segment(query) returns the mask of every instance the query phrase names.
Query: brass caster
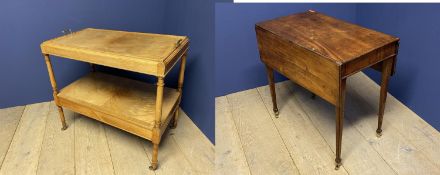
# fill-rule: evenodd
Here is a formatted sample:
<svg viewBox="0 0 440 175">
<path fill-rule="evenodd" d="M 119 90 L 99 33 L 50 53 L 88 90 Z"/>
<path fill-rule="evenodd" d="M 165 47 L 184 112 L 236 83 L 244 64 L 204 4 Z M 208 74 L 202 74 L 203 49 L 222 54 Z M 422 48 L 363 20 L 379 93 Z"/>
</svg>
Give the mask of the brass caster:
<svg viewBox="0 0 440 175">
<path fill-rule="evenodd" d="M 376 132 L 376 135 L 379 139 L 382 135 L 381 131 L 380 133 L 379 133 Z"/>
<path fill-rule="evenodd" d="M 342 166 L 342 162 L 340 158 L 339 159 L 337 158 L 335 159 L 336 167 L 335 165 L 335 170 L 337 170 L 341 167 L 339 166 Z"/>
<path fill-rule="evenodd" d="M 178 125 L 172 124 L 170 125 L 170 129 L 175 129 L 177 126 Z"/>
<path fill-rule="evenodd" d="M 60 129 L 63 131 L 67 129 L 67 124 L 66 126 L 64 126 Z"/>
<path fill-rule="evenodd" d="M 339 170 L 339 169 L 342 164 L 340 163 L 336 163 L 335 170 Z"/>
<path fill-rule="evenodd" d="M 379 130 L 380 129 L 376 130 L 376 135 L 378 138 L 382 136 L 382 130 L 381 129 Z"/>
<path fill-rule="evenodd" d="M 279 117 L 279 113 L 278 109 L 274 109 L 275 117 L 278 118 Z"/>
<path fill-rule="evenodd" d="M 148 167 L 150 168 L 149 169 L 154 171 L 155 170 L 156 170 L 158 166 L 156 165 L 152 165 Z"/>
</svg>

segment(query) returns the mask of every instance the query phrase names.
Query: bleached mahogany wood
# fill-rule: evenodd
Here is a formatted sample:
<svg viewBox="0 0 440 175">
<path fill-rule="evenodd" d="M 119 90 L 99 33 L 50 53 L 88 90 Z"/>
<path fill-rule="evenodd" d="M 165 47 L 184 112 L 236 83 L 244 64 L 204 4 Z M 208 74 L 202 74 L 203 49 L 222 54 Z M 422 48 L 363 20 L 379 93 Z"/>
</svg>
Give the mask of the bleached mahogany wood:
<svg viewBox="0 0 440 175">
<path fill-rule="evenodd" d="M 169 131 L 171 136 L 176 142 L 180 149 L 185 155 L 188 160 L 196 160 L 200 163 L 193 163 L 193 161 L 189 161 L 194 170 L 192 170 L 201 174 L 214 174 L 214 147 L 208 139 L 202 133 L 186 114 L 180 109 L 179 113 L 181 117 L 179 121 L 180 124 L 186 127 L 180 127 Z"/>
<path fill-rule="evenodd" d="M 39 157 L 39 161 L 38 165 L 37 174 L 42 175 L 57 175 L 62 174 L 64 175 L 75 174 L 74 147 L 74 129 L 71 129 L 63 131 L 59 129 L 59 124 L 58 113 L 56 104 L 52 101 L 50 104 L 50 109 L 46 123 L 44 138 L 41 148 L 41 152 Z M 65 117 L 67 122 L 70 123 L 70 127 L 74 128 L 75 123 L 74 120 L 77 114 L 69 110 L 65 110 Z"/>
<path fill-rule="evenodd" d="M 155 106 L 155 113 L 154 126 L 152 129 L 152 135 L 153 149 L 151 165 L 149 168 L 151 170 L 156 170 L 158 165 L 157 164 L 158 160 L 157 159 L 158 155 L 158 151 L 160 140 L 160 129 L 162 117 L 162 113 L 164 84 L 164 78 L 158 76 L 156 97 Z M 168 116 L 170 115 L 165 115 Z"/>
<path fill-rule="evenodd" d="M 75 141 L 74 145 L 75 151 L 75 166 L 76 174 L 83 175 L 88 174 L 103 175 L 114 174 L 113 166 L 104 127 L 100 122 L 96 122 L 89 118 L 81 116 L 76 118 L 75 123 Z"/>
<path fill-rule="evenodd" d="M 90 73 L 90 74 L 78 80 L 66 87 L 62 89 L 58 95 L 61 105 L 68 108 L 103 122 L 117 127 L 147 139 L 152 139 L 152 130 L 154 126 L 155 118 L 156 99 L 155 87 L 146 83 L 101 73 Z M 163 113 L 161 120 L 162 121 L 161 130 L 165 129 L 172 116 L 173 110 L 176 109 L 180 93 L 174 89 L 164 88 Z"/>
<path fill-rule="evenodd" d="M 46 62 L 53 91 L 54 99 L 57 105 L 63 126 L 63 131 L 66 127 L 62 106 L 102 122 L 106 123 L 147 139 L 151 140 L 154 144 L 151 169 L 155 170 L 157 166 L 158 145 L 161 137 L 173 117 L 172 127 L 176 126 L 178 113 L 177 109 L 181 100 L 184 72 L 189 41 L 186 36 L 179 36 L 143 33 L 95 29 L 88 28 L 83 30 L 43 42 L 40 46 Z M 94 64 L 107 66 L 152 75 L 158 77 L 157 92 L 143 93 L 141 88 L 152 90 L 151 86 L 143 83 L 126 79 L 110 78 L 101 81 L 90 76 L 81 79 L 70 85 L 58 97 L 58 91 L 49 56 L 53 55 L 90 63 L 93 74 L 96 70 Z M 182 59 L 178 83 L 178 92 L 164 98 L 164 85 L 163 80 L 166 75 L 174 66 L 181 57 Z M 94 100 L 88 91 L 97 93 L 103 92 L 105 93 L 96 95 L 98 104 L 89 102 Z M 162 100 L 167 105 L 167 99 L 171 99 L 171 106 L 163 106 Z M 107 85 L 102 92 L 98 87 L 101 85 Z M 74 95 L 65 91 L 77 92 Z M 87 95 L 78 98 L 78 94 Z M 134 83 L 134 89 L 129 83 Z M 89 101 L 80 101 L 88 98 Z M 170 92 L 165 89 L 165 93 Z M 107 102 L 102 104 L 99 102 Z"/>
<path fill-rule="evenodd" d="M 67 125 L 65 121 L 64 113 L 62 107 L 61 107 L 57 96 L 58 92 L 56 80 L 53 71 L 53 69 L 49 55 L 45 54 L 44 55 L 45 61 L 46 63 L 49 76 L 53 92 L 53 96 L 55 103 L 58 107 L 58 112 L 62 125 L 62 130 L 63 130 L 67 129 Z"/>
<path fill-rule="evenodd" d="M 9 149 L 1 167 L 0 172 L 1 175 L 12 174 L 35 174 L 37 170 L 38 162 L 42 143 L 44 136 L 46 121 L 49 111 L 49 105 L 48 101 L 43 103 L 39 103 L 26 106 L 19 124 Z"/>
<path fill-rule="evenodd" d="M 179 73 L 178 86 L 177 90 L 182 94 L 183 93 L 182 89 L 183 87 L 184 77 L 184 73 L 185 69 L 186 61 L 187 54 L 186 53 L 182 56 L 181 60 L 180 69 Z M 179 114 L 179 110 L 176 110 L 174 115 L 173 122 L 171 127 L 176 129 L 178 120 Z M 180 104 L 181 98 L 181 97 L 180 95 L 179 102 Z"/>
<path fill-rule="evenodd" d="M 127 174 L 151 175 L 155 174 L 154 171 L 149 171 L 145 166 L 151 163 L 149 158 L 145 152 L 144 147 L 142 143 L 143 140 L 141 138 L 113 127 L 105 126 L 106 137 L 107 139 L 111 157 L 113 164 L 115 175 L 129 175 Z"/>
<path fill-rule="evenodd" d="M 358 131 L 354 128 L 352 123 L 344 119 L 344 137 L 343 144 L 345 145 L 342 151 L 343 167 L 350 174 L 372 174 L 376 175 L 381 174 L 397 174 L 394 170 L 388 166 L 381 156 L 369 144 Z M 308 92 L 303 88 L 296 85 L 289 81 L 286 81 L 281 84 L 294 93 L 293 97 L 299 102 L 301 108 L 306 112 L 313 124 L 319 131 L 326 141 L 332 148 L 332 150 L 336 150 L 335 143 L 335 132 L 328 132 L 334 129 L 335 125 L 334 110 L 333 106 L 319 98 L 315 99 L 311 99 Z"/>
<path fill-rule="evenodd" d="M 237 128 L 243 147 L 252 174 L 299 174 L 299 173 L 286 147 L 275 126 L 256 89 L 252 89 L 237 93 L 226 95 L 232 109 L 232 117 Z"/>
<path fill-rule="evenodd" d="M 393 131 L 386 135 L 386 138 L 381 138 L 377 139 L 375 135 L 370 132 L 375 130 L 377 125 L 376 113 L 372 112 L 374 110 L 368 105 L 362 105 L 368 103 L 352 90 L 347 93 L 347 107 L 346 118 L 351 121 L 355 121 L 354 126 L 372 146 L 393 169 L 399 174 L 440 174 L 440 169 L 432 163 L 405 137 L 399 132 L 395 132 L 396 129 L 387 127 L 387 129 Z M 388 116 L 395 117 L 390 115 Z"/>
<path fill-rule="evenodd" d="M 278 103 L 280 107 L 280 114 L 279 118 L 273 120 L 275 125 L 284 141 L 301 175 L 302 174 L 348 174 L 343 168 L 339 171 L 334 171 L 334 163 L 330 160 L 334 160 L 335 154 L 312 123 L 307 115 L 300 107 L 297 100 L 293 96 L 294 93 L 281 84 L 276 84 L 275 86 L 277 94 L 283 98 L 278 98 Z M 261 96 L 263 101 L 271 116 L 273 117 L 276 115 L 270 110 L 272 107 L 270 89 L 268 86 L 258 87 L 258 91 Z"/>
<path fill-rule="evenodd" d="M 385 114 L 393 117 L 385 117 L 383 123 L 390 127 L 384 127 L 385 130 L 389 128 L 394 129 L 406 137 L 414 146 L 418 152 L 420 152 L 439 168 L 440 166 L 440 149 L 438 149 L 440 144 L 440 133 L 434 128 L 390 94 L 388 94 L 387 106 L 385 110 Z M 378 102 L 379 96 L 377 93 L 380 87 L 364 74 L 360 73 L 354 75 L 350 85 L 360 87 L 353 90 L 364 100 L 365 100 L 367 105 L 375 111 L 378 110 Z M 358 85 L 364 83 L 363 87 Z"/>
<path fill-rule="evenodd" d="M 232 118 L 232 113 L 230 105 L 225 96 L 220 97 L 215 97 L 215 116 L 216 120 L 215 137 L 216 141 L 215 150 L 215 173 L 218 175 L 231 174 L 250 175 L 250 170 L 242 146 L 237 129 Z"/>
<path fill-rule="evenodd" d="M 43 42 L 41 48 L 43 53 L 91 63 L 101 65 L 158 76 L 165 76 L 181 55 L 187 51 L 189 39 L 185 36 L 180 36 L 153 34 L 99 29 L 88 28 L 86 29 Z"/>
<path fill-rule="evenodd" d="M 0 145 L 0 169 L 2 164 L 8 150 L 11 144 L 11 142 L 15 133 L 20 120 L 22 115 L 25 108 L 25 106 L 18 106 L 9 108 L 1 109 L 0 110 L 0 123 L 1 127 L 0 132 L 0 136 L 1 140 Z"/>
</svg>

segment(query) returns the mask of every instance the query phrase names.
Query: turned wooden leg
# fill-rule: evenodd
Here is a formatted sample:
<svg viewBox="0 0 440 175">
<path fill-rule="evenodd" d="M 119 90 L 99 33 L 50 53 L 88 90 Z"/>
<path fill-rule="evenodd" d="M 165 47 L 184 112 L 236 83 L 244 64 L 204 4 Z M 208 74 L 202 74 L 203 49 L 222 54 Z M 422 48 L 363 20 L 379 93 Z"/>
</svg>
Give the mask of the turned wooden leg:
<svg viewBox="0 0 440 175">
<path fill-rule="evenodd" d="M 341 155 L 342 131 L 343 129 L 344 112 L 345 94 L 346 83 L 346 79 L 342 79 L 340 82 L 339 87 L 339 96 L 338 103 L 336 106 L 336 158 L 335 160 L 336 164 L 335 168 L 337 171 L 342 164 Z"/>
<path fill-rule="evenodd" d="M 91 70 L 91 72 L 96 72 L 96 65 L 92 63 L 89 63 Z"/>
<path fill-rule="evenodd" d="M 379 105 L 378 120 L 378 127 L 376 131 L 377 138 L 378 136 L 379 138 L 382 134 L 382 125 L 384 112 L 385 108 L 385 104 L 387 96 L 387 93 L 389 78 L 391 76 L 391 72 L 393 64 L 393 59 L 386 59 L 388 60 L 384 60 L 382 64 L 382 71 L 380 95 Z"/>
<path fill-rule="evenodd" d="M 158 152 L 159 144 L 153 144 L 153 148 L 152 159 L 151 165 L 149 167 L 150 170 L 156 170 L 158 166 Z"/>
<path fill-rule="evenodd" d="M 270 88 L 271 95 L 272 99 L 273 106 L 273 110 L 275 114 L 275 117 L 278 118 L 279 112 L 277 105 L 276 99 L 275 86 L 274 80 L 273 69 L 266 65 L 266 68 L 268 80 Z"/>
<path fill-rule="evenodd" d="M 67 128 L 67 126 L 65 120 L 63 109 L 61 106 L 57 106 L 61 122 L 62 122 L 62 126 L 61 130 L 66 130 Z"/>
<path fill-rule="evenodd" d="M 184 79 L 184 74 L 185 70 L 186 60 L 187 54 L 185 53 L 182 57 L 181 59 L 180 70 L 178 82 L 178 89 L 176 89 L 180 92 L 179 103 L 178 101 L 180 107 L 181 100 L 183 91 L 182 91 Z M 176 109 L 175 113 L 174 114 L 173 123 L 171 124 L 171 128 L 176 128 L 177 126 L 178 119 L 179 115 L 179 109 Z"/>
<path fill-rule="evenodd" d="M 58 98 L 57 95 L 58 94 L 57 90 L 57 86 L 55 77 L 53 71 L 52 66 L 49 55 L 47 54 L 43 54 L 44 56 L 47 67 L 50 80 L 51 86 L 52 86 L 53 94 L 54 101 L 58 108 L 58 110 L 61 122 L 62 122 L 62 130 L 63 130 L 67 129 L 67 125 L 65 121 L 64 113 L 62 108 L 59 104 Z"/>
<path fill-rule="evenodd" d="M 155 119 L 154 123 L 152 140 L 153 144 L 153 149 L 151 165 L 149 168 L 151 170 L 156 170 L 158 166 L 158 149 L 160 141 L 160 135 L 161 131 L 160 130 L 162 114 L 163 95 L 164 85 L 164 78 L 162 77 L 158 77 L 157 87 L 156 100 Z"/>
</svg>

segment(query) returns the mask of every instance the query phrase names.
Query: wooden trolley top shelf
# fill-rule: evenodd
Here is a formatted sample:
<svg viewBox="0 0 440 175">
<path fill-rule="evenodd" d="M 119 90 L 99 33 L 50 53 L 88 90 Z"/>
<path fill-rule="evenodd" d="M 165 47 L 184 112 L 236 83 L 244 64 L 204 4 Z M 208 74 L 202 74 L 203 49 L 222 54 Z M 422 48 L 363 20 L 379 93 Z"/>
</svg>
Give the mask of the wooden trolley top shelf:
<svg viewBox="0 0 440 175">
<path fill-rule="evenodd" d="M 156 86 L 142 82 L 125 78 L 99 73 L 90 73 L 90 74 L 78 80 L 62 89 L 58 96 L 61 104 L 68 107 L 73 105 L 77 108 L 79 106 L 84 107 L 84 111 L 79 111 L 86 115 L 89 112 L 95 111 L 118 118 L 124 121 L 127 121 L 140 127 L 148 129 L 152 129 L 154 125 L 156 93 Z M 164 88 L 162 112 L 162 117 L 161 121 L 165 122 L 172 116 L 171 114 L 174 106 L 178 104 L 179 96 L 181 95 L 176 89 Z M 86 107 L 94 110 L 85 110 Z M 89 116 L 97 116 L 95 115 L 87 115 Z"/>
<path fill-rule="evenodd" d="M 158 76 L 165 76 L 168 72 L 187 49 L 189 40 L 186 36 L 163 35 L 157 34 L 130 32 L 88 28 L 83 30 L 69 34 L 50 40 L 46 41 L 41 44 L 42 53 L 87 62 L 142 73 Z"/>
</svg>

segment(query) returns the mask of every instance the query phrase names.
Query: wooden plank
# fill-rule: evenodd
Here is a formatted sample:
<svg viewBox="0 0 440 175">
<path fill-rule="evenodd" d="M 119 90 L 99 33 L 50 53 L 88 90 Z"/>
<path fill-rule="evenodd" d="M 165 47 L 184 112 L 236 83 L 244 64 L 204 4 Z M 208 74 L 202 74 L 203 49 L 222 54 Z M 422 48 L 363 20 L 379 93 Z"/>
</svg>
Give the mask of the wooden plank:
<svg viewBox="0 0 440 175">
<path fill-rule="evenodd" d="M 61 130 L 63 124 L 61 124 L 57 107 L 54 102 L 50 102 L 50 110 L 46 124 L 45 133 L 38 165 L 37 174 L 46 175 L 75 174 L 74 147 L 74 126 L 75 124 L 74 119 L 76 114 L 69 110 L 64 110 L 64 114 L 66 121 L 68 125 L 68 129 L 64 130 L 65 131 Z"/>
<path fill-rule="evenodd" d="M 42 142 L 43 141 L 47 117 L 49 112 L 49 103 L 47 102 L 27 105 L 23 113 L 21 121 L 18 127 L 6 156 L 3 164 L 0 170 L 0 174 L 35 174 L 37 170 L 38 164 L 38 159 L 40 154 Z"/>
<path fill-rule="evenodd" d="M 143 139 L 134 135 L 118 129 L 107 125 L 105 127 L 109 148 L 114 169 L 116 175 L 137 174 L 145 174 L 150 175 L 155 174 L 154 171 L 150 171 L 148 168 L 151 162 L 145 151 L 142 143 Z"/>
<path fill-rule="evenodd" d="M 259 87 L 258 90 L 265 104 L 289 151 L 301 175 L 302 174 L 347 174 L 346 170 L 343 168 L 337 171 L 334 170 L 334 162 L 335 154 L 316 128 L 315 128 L 305 112 L 304 112 L 292 95 L 294 93 L 281 84 L 275 84 L 277 96 L 283 98 L 278 98 L 278 105 L 282 108 L 279 108 L 280 112 L 278 118 L 275 118 L 275 113 L 271 110 L 272 106 L 271 95 L 268 86 Z"/>
<path fill-rule="evenodd" d="M 349 174 L 384 174 L 388 175 L 397 173 L 392 169 L 391 169 L 378 153 L 371 146 L 355 128 L 351 122 L 344 120 L 344 125 L 342 143 L 342 160 L 343 166 Z M 300 102 L 299 104 L 309 117 L 314 125 L 319 131 L 329 145 L 335 150 L 335 141 L 336 136 L 335 129 L 335 107 L 319 98 L 315 99 L 310 99 L 310 93 L 304 89 L 296 85 L 289 81 L 286 81 L 281 84 L 295 93 L 294 97 Z"/>
<path fill-rule="evenodd" d="M 95 175 L 103 174 L 107 175 L 114 174 L 113 166 L 105 132 L 103 125 L 97 121 L 91 119 L 84 116 L 78 116 L 75 121 L 75 141 L 74 145 L 75 149 L 75 164 L 76 174 L 97 174 Z"/>
<path fill-rule="evenodd" d="M 158 168 L 154 171 L 157 175 L 180 174 L 184 175 L 191 174 L 203 174 L 201 173 L 195 172 L 191 166 L 190 162 L 188 162 L 192 160 L 187 159 L 173 138 L 167 130 L 162 137 L 161 142 L 159 146 L 158 157 Z M 150 158 L 152 157 L 153 143 L 147 140 L 143 140 L 142 143 L 144 147 L 145 151 Z M 149 165 L 144 167 L 148 168 Z M 197 161 L 193 160 L 193 161 L 198 163 Z M 178 126 L 181 127 L 186 127 L 184 126 Z"/>
<path fill-rule="evenodd" d="M 0 109 L 0 120 L 1 126 L 0 133 L 0 137 L 2 141 L 0 143 L 0 168 L 2 167 L 3 161 L 9 148 L 14 135 L 16 131 L 18 125 L 23 113 L 25 106 L 18 106 L 16 107 L 12 107 L 8 108 Z"/>
<path fill-rule="evenodd" d="M 180 149 L 188 160 L 195 160 L 190 162 L 191 166 L 195 169 L 193 170 L 202 174 L 214 174 L 214 147 L 210 141 L 206 137 L 197 127 L 185 113 L 183 110 L 179 109 L 179 123 L 176 128 L 169 131 L 171 136 L 176 142 Z"/>
<path fill-rule="evenodd" d="M 215 173 L 219 175 L 231 174 L 250 175 L 250 170 L 246 159 L 238 133 L 237 129 L 232 118 L 232 113 L 230 105 L 225 96 L 220 97 L 216 97 L 215 102 L 215 111 L 216 125 L 215 134 L 216 143 L 215 150 Z"/>
<path fill-rule="evenodd" d="M 434 128 L 416 114 L 394 97 L 390 94 L 388 94 L 385 111 L 383 125 L 384 135 L 389 132 L 388 129 L 399 132 L 399 133 L 407 138 L 417 150 L 423 154 L 433 163 L 438 167 L 440 167 L 440 149 L 437 148 L 440 146 L 440 133 Z M 378 111 L 379 93 L 380 87 L 363 73 L 359 73 L 352 76 L 351 84 L 350 85 L 357 94 L 365 100 L 364 103 L 370 107 L 373 112 Z"/>
<path fill-rule="evenodd" d="M 351 121 L 355 121 L 354 126 L 391 167 L 399 174 L 440 174 L 440 170 L 428 160 L 425 157 L 422 153 L 418 151 L 416 147 L 410 143 L 408 139 L 391 127 L 387 127 L 387 135 L 379 138 L 376 137 L 375 133 L 377 126 L 377 112 L 367 105 L 364 99 L 355 93 L 353 89 L 350 89 L 347 94 L 346 118 Z"/>
<path fill-rule="evenodd" d="M 231 105 L 232 113 L 232 117 L 237 128 L 248 163 L 252 174 L 299 174 L 299 173 L 286 147 L 275 126 L 256 89 L 252 89 L 232 94 L 226 96 Z"/>
</svg>

